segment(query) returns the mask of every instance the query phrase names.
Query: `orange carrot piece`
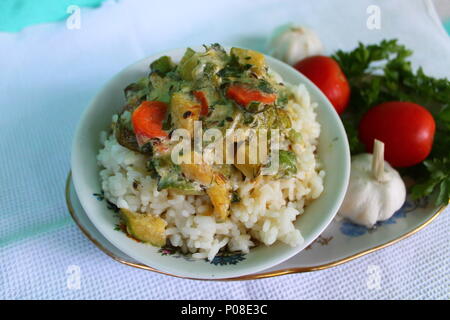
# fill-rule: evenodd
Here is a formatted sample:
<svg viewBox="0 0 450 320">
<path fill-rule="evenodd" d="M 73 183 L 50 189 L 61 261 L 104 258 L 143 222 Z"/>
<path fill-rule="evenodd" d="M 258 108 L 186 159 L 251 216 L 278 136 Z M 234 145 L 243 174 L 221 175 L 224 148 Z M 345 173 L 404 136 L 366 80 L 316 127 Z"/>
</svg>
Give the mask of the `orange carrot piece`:
<svg viewBox="0 0 450 320">
<path fill-rule="evenodd" d="M 208 102 L 204 93 L 205 92 L 199 91 L 193 91 L 193 93 L 196 98 L 201 104 L 201 110 L 200 115 L 202 115 L 203 116 L 208 114 L 208 110 L 209 106 L 208 107 Z"/>
<path fill-rule="evenodd" d="M 162 102 L 158 101 L 145 101 L 132 113 L 132 122 L 133 126 L 136 136 L 139 145 L 145 144 L 149 139 L 156 138 L 164 138 L 168 137 L 168 133 L 162 129 L 162 123 L 165 117 L 168 108 L 166 104 Z"/>
<path fill-rule="evenodd" d="M 231 85 L 227 91 L 227 97 L 232 99 L 242 106 L 247 107 L 250 103 L 254 101 L 263 103 L 268 104 L 272 103 L 276 101 L 277 95 L 275 94 L 271 94 L 265 93 L 255 89 L 251 89 L 243 86 L 237 85 Z"/>
</svg>

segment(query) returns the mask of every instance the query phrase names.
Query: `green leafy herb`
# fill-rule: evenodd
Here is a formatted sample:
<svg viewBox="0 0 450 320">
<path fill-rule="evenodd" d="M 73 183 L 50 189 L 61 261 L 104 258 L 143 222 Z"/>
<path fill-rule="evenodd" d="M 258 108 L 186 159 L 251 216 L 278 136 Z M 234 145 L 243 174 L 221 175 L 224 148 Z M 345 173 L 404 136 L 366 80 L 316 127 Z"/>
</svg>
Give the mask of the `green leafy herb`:
<svg viewBox="0 0 450 320">
<path fill-rule="evenodd" d="M 272 86 L 267 80 L 263 79 L 258 79 L 257 86 L 255 87 L 265 93 L 270 94 L 275 93 L 275 90 Z"/>
<path fill-rule="evenodd" d="M 351 97 L 349 106 L 343 116 L 343 120 L 348 136 L 352 154 L 357 154 L 364 150 L 363 146 L 359 140 L 357 128 L 360 120 L 364 113 L 374 106 L 387 101 L 407 101 L 417 103 L 427 108 L 433 115 L 437 126 L 434 145 L 429 158 L 421 164 L 407 170 L 408 174 L 412 174 L 420 182 L 413 189 L 413 197 L 418 198 L 430 195 L 437 189 L 438 195 L 437 204 L 448 204 L 450 193 L 450 81 L 446 79 L 436 79 L 425 74 L 421 67 L 416 72 L 408 59 L 413 53 L 395 40 L 383 40 L 378 44 L 364 45 L 360 42 L 357 48 L 349 52 L 337 51 L 332 57 L 338 62 L 349 81 L 351 88 Z"/>
<path fill-rule="evenodd" d="M 414 186 L 412 190 L 412 194 L 414 198 L 422 198 L 420 197 L 431 195 L 436 188 L 439 190 L 438 196 L 436 200 L 436 205 L 447 203 L 450 198 L 450 162 L 448 158 L 441 159 L 437 159 L 427 160 L 423 163 L 429 173 L 429 178 L 425 181 L 421 183 Z"/>
<path fill-rule="evenodd" d="M 288 129 L 292 127 L 291 121 L 289 115 L 285 110 L 278 108 L 267 108 L 264 112 L 259 118 L 261 127 L 269 129 Z"/>
</svg>

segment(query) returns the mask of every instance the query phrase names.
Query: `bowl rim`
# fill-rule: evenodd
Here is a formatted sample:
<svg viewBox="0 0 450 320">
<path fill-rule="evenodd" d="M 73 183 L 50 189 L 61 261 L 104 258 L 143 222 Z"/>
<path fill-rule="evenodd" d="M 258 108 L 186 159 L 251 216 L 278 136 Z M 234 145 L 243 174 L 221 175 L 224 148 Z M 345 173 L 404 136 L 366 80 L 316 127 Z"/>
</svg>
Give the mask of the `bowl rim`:
<svg viewBox="0 0 450 320">
<path fill-rule="evenodd" d="M 294 71 L 299 82 L 306 85 L 308 92 L 313 91 L 315 96 L 319 98 L 317 102 L 325 107 L 332 117 L 335 125 L 336 132 L 332 131 L 340 138 L 342 146 L 344 149 L 342 153 L 344 166 L 340 170 L 343 180 L 336 195 L 336 201 L 327 207 L 330 214 L 316 225 L 309 240 L 296 247 L 286 250 L 287 253 L 276 259 L 269 260 L 264 263 L 260 263 L 255 266 L 250 265 L 245 268 L 237 268 L 235 269 L 247 271 L 227 271 L 221 270 L 218 272 L 219 276 L 208 274 L 200 274 L 196 272 L 172 269 L 173 270 L 164 270 L 160 268 L 161 264 L 156 261 L 151 267 L 162 272 L 190 278 L 205 279 L 217 279 L 243 276 L 270 268 L 288 259 L 297 254 L 301 251 L 319 236 L 331 222 L 335 216 L 345 196 L 350 174 L 350 151 L 348 141 L 344 127 L 337 112 L 323 93 L 308 79 L 302 74 L 289 65 L 270 56 L 265 55 L 268 66 L 279 65 L 277 66 L 285 71 L 279 74 L 283 78 L 286 73 Z M 90 118 L 90 115 L 93 111 L 101 98 L 103 92 L 107 92 L 109 87 L 123 77 L 126 72 L 140 65 L 146 61 L 152 61 L 164 55 L 173 56 L 185 51 L 187 48 L 178 48 L 150 55 L 139 60 L 127 66 L 117 73 L 105 83 L 92 99 L 83 112 L 76 129 L 72 144 L 71 165 L 75 190 L 80 200 L 81 205 L 86 212 L 90 220 L 103 236 L 115 246 L 137 261 L 150 266 L 150 265 L 142 260 L 146 260 L 132 250 L 128 250 L 126 243 L 116 238 L 110 237 L 102 225 L 98 223 L 95 217 L 96 213 L 92 212 L 87 204 L 87 195 L 82 192 L 83 184 L 82 177 L 78 173 L 78 169 L 82 162 L 83 149 L 80 143 L 83 129 Z M 232 46 L 227 46 L 224 48 L 228 51 Z M 197 50 L 202 47 L 197 46 L 192 49 Z M 321 201 L 319 196 L 315 201 Z"/>
</svg>

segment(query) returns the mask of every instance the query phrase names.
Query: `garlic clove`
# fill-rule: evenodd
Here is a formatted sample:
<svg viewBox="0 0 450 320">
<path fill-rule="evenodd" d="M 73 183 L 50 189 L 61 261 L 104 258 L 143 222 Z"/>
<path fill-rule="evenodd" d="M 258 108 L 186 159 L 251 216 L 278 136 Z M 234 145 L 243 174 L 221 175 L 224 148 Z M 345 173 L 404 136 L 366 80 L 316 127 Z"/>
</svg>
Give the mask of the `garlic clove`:
<svg viewBox="0 0 450 320">
<path fill-rule="evenodd" d="M 309 28 L 297 26 L 289 24 L 276 28 L 269 42 L 268 49 L 269 54 L 278 59 L 292 65 L 307 57 L 322 54 L 324 50 L 323 46 L 319 38 L 315 32 Z"/>
<path fill-rule="evenodd" d="M 374 158 L 380 156 L 369 154 L 360 154 L 352 158 L 350 180 L 348 189 L 342 205 L 339 211 L 339 215 L 346 218 L 355 223 L 371 228 L 379 221 L 383 221 L 388 219 L 398 210 L 403 206 L 406 198 L 406 187 L 399 173 L 386 162 L 383 159 L 383 164 L 375 164 Z M 383 178 L 378 180 L 374 175 L 374 169 L 378 171 L 378 176 Z M 382 167 L 382 174 L 379 172 Z"/>
</svg>

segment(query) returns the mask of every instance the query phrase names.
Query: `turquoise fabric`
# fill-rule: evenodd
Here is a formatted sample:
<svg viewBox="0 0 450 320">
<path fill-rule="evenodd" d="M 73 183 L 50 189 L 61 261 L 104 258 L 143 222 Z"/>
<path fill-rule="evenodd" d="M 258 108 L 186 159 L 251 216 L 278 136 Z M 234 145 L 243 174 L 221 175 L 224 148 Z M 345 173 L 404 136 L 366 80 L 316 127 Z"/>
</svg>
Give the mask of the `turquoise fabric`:
<svg viewBox="0 0 450 320">
<path fill-rule="evenodd" d="M 62 20 L 68 17 L 67 8 L 71 5 L 76 5 L 82 7 L 98 7 L 104 0 L 21 0 L 0 0 L 0 31 L 15 32 L 19 31 L 25 27 L 41 23 L 57 21 Z"/>
<path fill-rule="evenodd" d="M 0 32 L 0 299 L 316 299 L 449 299 L 450 277 L 450 208 L 419 233 L 392 246 L 338 267 L 312 273 L 249 281 L 209 282 L 178 279 L 122 265 L 104 254 L 84 236 L 71 219 L 67 210 L 64 197 L 65 179 L 70 168 L 71 145 L 76 126 L 83 112 L 103 85 L 123 68 L 144 57 L 175 48 L 218 42 L 224 44 L 263 50 L 274 27 L 290 22 L 308 26 L 317 32 L 325 45 L 327 55 L 339 48 L 345 50 L 353 49 L 358 40 L 367 43 L 377 42 L 383 38 L 397 38 L 414 51 L 414 66 L 422 66 L 430 75 L 450 77 L 450 39 L 437 24 L 436 16 L 427 9 L 428 0 L 379 0 L 384 23 L 380 31 L 364 28 L 366 10 L 375 0 L 346 0 L 350 4 L 343 9 L 341 0 L 229 0 L 225 1 L 203 0 L 166 0 L 162 1 L 130 0 L 114 1 L 109 0 L 98 10 L 82 9 L 80 29 L 65 28 L 64 20 L 51 24 L 28 27 L 17 33 Z M 370 288 L 373 281 L 373 267 L 380 267 L 381 287 Z M 0 23 L 5 24 L 4 3 L 11 0 L 0 0 Z M 79 267 L 80 287 L 71 286 Z M 15 3 L 37 2 L 42 6 L 46 0 L 32 0 Z"/>
</svg>

